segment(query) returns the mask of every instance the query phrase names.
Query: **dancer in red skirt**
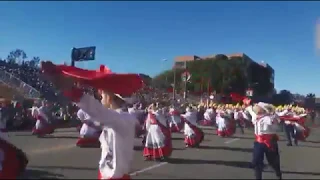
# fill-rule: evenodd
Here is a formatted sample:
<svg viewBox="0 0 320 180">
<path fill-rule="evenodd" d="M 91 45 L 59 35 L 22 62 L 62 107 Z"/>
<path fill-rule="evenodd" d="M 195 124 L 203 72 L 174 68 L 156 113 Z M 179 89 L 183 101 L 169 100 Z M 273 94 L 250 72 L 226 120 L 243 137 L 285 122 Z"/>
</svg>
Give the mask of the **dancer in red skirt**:
<svg viewBox="0 0 320 180">
<path fill-rule="evenodd" d="M 190 148 L 197 147 L 198 147 L 203 140 L 204 138 L 204 134 L 202 130 L 198 127 L 197 122 L 197 111 L 195 110 L 191 107 L 187 107 L 186 109 L 186 113 L 182 115 L 185 125 L 184 123 L 184 132 L 185 138 L 184 140 L 186 147 L 192 147 Z"/>
<path fill-rule="evenodd" d="M 170 123 L 169 122 L 171 132 L 181 132 L 182 128 L 183 130 L 184 123 L 181 118 L 180 113 L 177 109 L 177 108 L 173 106 L 169 111 L 169 115 Z"/>
<path fill-rule="evenodd" d="M 45 111 L 45 105 L 43 105 L 39 108 L 37 108 L 33 109 L 32 114 L 33 112 L 32 116 L 36 118 L 36 123 L 32 131 L 32 133 L 36 135 L 41 136 L 49 134 L 52 134 L 54 132 L 54 128 L 53 125 L 50 124 L 49 119 L 46 114 Z"/>
<path fill-rule="evenodd" d="M 146 121 L 146 130 L 145 145 L 144 149 L 143 154 L 146 160 L 158 160 L 162 161 L 167 159 L 170 155 L 171 157 L 172 150 L 171 133 L 169 127 L 168 122 L 162 109 L 161 108 L 157 108 L 155 104 L 152 104 L 148 109 L 149 112 Z"/>
</svg>

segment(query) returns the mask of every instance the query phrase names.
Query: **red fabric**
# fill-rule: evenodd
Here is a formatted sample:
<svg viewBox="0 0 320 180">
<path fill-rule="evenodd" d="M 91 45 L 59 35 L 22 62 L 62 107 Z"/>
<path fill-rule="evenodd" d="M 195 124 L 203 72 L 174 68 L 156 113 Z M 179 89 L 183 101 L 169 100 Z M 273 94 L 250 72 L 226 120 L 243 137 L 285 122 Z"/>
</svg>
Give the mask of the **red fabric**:
<svg viewBox="0 0 320 180">
<path fill-rule="evenodd" d="M 255 135 L 256 141 L 260 143 L 264 143 L 268 148 L 273 149 L 273 147 L 271 141 L 274 140 L 275 137 L 278 142 L 279 138 L 277 135 L 273 134 L 264 134 L 262 135 Z"/>
<path fill-rule="evenodd" d="M 235 120 L 230 120 L 226 128 L 227 129 L 221 130 L 223 131 L 218 130 L 216 131 L 218 136 L 224 137 L 228 137 L 232 136 L 235 132 L 236 124 L 235 125 Z"/>
<path fill-rule="evenodd" d="M 61 73 L 67 76 L 72 77 L 76 79 L 82 83 L 89 85 L 97 89 L 101 89 L 106 90 L 119 94 L 123 96 L 127 96 L 131 95 L 138 90 L 143 87 L 144 84 L 141 77 L 137 74 L 119 74 L 113 73 L 109 70 L 103 71 L 87 70 L 75 67 L 63 65 L 57 65 L 57 70 L 55 70 L 55 73 Z"/>
<path fill-rule="evenodd" d="M 193 147 L 197 146 L 203 141 L 204 135 L 204 134 L 201 129 L 191 124 L 190 122 L 186 121 L 185 121 L 194 132 L 195 133 L 194 136 L 190 137 L 191 136 L 185 136 L 184 143 L 185 141 L 185 144 L 191 147 Z"/>
<path fill-rule="evenodd" d="M 307 137 L 309 137 L 311 129 L 310 131 L 310 128 L 307 127 L 302 124 L 299 125 L 303 126 L 304 130 L 302 131 L 297 131 L 296 137 L 297 135 L 297 140 L 304 141 L 305 141 Z"/>
<path fill-rule="evenodd" d="M 181 132 L 181 131 L 183 128 L 184 123 L 182 122 L 178 123 L 176 126 L 176 124 L 172 124 L 171 128 L 170 126 L 170 131 L 173 132 Z"/>
<path fill-rule="evenodd" d="M 213 126 L 213 121 L 204 119 L 205 120 L 200 120 L 199 123 L 201 126 Z"/>
<path fill-rule="evenodd" d="M 82 147 L 97 146 L 101 145 L 100 144 L 99 139 L 99 137 L 86 137 L 82 138 L 79 138 L 76 143 L 77 146 Z"/>
<path fill-rule="evenodd" d="M 296 122 L 300 120 L 302 118 L 298 117 L 286 116 L 288 115 L 284 116 L 280 116 L 280 118 L 279 116 L 280 120 L 291 121 Z"/>
<path fill-rule="evenodd" d="M 155 117 L 151 117 L 152 122 L 151 123 L 151 124 L 156 122 L 156 124 L 160 127 L 161 131 L 165 137 L 165 139 L 164 146 L 160 148 L 152 148 L 144 147 L 143 154 L 144 157 L 149 157 L 154 159 L 158 159 L 163 157 L 167 157 L 171 156 L 172 150 L 171 134 L 170 129 L 166 127 L 159 122 L 157 121 Z M 153 114 L 150 116 L 154 116 Z"/>
<path fill-rule="evenodd" d="M 81 98 L 83 95 L 83 91 L 81 89 L 75 88 L 73 88 L 69 91 L 65 91 L 63 92 L 64 96 L 68 97 L 71 101 L 75 102 L 79 102 Z"/>
<path fill-rule="evenodd" d="M 25 155 L 21 151 L 19 152 L 17 148 L 11 144 L 4 140 L 0 139 L 0 150 L 2 150 L 4 159 L 2 160 L 4 161 L 0 162 L 2 166 L 2 170 L 0 170 L 0 179 L 17 179 L 18 176 L 24 171 L 26 166 L 28 163 L 28 161 Z"/>
<path fill-rule="evenodd" d="M 116 180 L 117 179 L 122 180 L 120 179 L 127 180 L 131 179 L 130 176 L 130 175 L 125 174 L 125 176 L 124 174 L 122 178 L 105 178 L 111 180 Z M 98 175 L 98 179 L 101 180 L 106 179 L 104 178 L 103 179 L 101 172 L 99 171 Z"/>
<path fill-rule="evenodd" d="M 47 127 L 44 127 L 40 129 L 36 129 L 35 126 L 32 130 L 32 133 L 38 135 L 43 135 L 52 134 L 54 132 L 54 128 L 50 126 L 45 126 Z"/>
<path fill-rule="evenodd" d="M 230 97 L 232 98 L 232 101 L 239 102 L 246 98 L 246 97 L 241 95 L 237 93 L 230 93 Z"/>
</svg>

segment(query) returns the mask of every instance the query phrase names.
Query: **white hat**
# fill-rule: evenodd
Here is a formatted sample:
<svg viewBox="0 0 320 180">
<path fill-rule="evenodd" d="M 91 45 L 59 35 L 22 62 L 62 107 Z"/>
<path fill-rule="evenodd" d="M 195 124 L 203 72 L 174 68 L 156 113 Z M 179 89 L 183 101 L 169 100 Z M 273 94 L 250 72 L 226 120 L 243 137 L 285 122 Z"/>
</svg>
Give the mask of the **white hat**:
<svg viewBox="0 0 320 180">
<path fill-rule="evenodd" d="M 258 104 L 257 102 L 257 106 L 258 106 L 268 113 L 269 113 L 269 108 L 268 110 L 267 106 L 271 105 L 263 102 L 259 102 Z"/>
<path fill-rule="evenodd" d="M 134 104 L 135 100 L 135 98 L 131 97 L 125 97 L 127 98 L 120 96 L 122 95 L 117 94 L 113 94 L 124 101 L 128 104 Z"/>
</svg>

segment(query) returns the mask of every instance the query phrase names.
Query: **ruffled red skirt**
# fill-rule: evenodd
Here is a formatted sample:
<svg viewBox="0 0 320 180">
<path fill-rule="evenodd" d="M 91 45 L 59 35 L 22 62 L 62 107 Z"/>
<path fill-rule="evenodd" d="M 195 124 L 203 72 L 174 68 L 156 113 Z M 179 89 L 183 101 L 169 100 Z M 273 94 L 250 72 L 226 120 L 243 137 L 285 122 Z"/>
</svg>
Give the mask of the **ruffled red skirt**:
<svg viewBox="0 0 320 180">
<path fill-rule="evenodd" d="M 228 127 L 223 130 L 217 130 L 217 135 L 223 137 L 228 137 L 232 136 L 235 132 L 236 128 L 236 125 L 234 120 L 231 120 L 228 124 L 227 126 Z"/>
<path fill-rule="evenodd" d="M 76 143 L 76 146 L 81 147 L 100 147 L 100 144 L 99 137 L 82 137 L 78 138 L 78 139 Z"/>
<path fill-rule="evenodd" d="M 45 125 L 44 127 L 38 129 L 37 130 L 35 126 L 32 130 L 32 134 L 37 135 L 45 135 L 54 133 L 55 128 L 53 126 L 49 125 Z"/>
<path fill-rule="evenodd" d="M 144 146 L 143 155 L 143 156 L 147 158 L 148 160 L 155 159 L 159 159 L 171 156 L 172 150 L 171 133 L 169 129 L 164 127 L 160 125 L 159 125 L 163 134 L 164 134 L 165 138 L 164 146 L 159 148 L 153 147 L 155 148 L 145 147 Z"/>
<path fill-rule="evenodd" d="M 28 163 L 28 159 L 24 152 L 17 148 L 13 145 L 1 139 L 0 140 L 0 150 L 3 157 L 3 159 L 1 163 L 2 168 L 0 171 L 0 179 L 16 179 L 21 175 L 19 174 L 23 173 Z"/>
<path fill-rule="evenodd" d="M 296 132 L 296 136 L 297 140 L 301 141 L 305 141 L 307 138 L 308 136 L 309 138 L 310 132 L 310 128 L 304 126 L 303 125 L 304 129 L 303 131 L 298 131 Z"/>
<path fill-rule="evenodd" d="M 194 147 L 199 146 L 201 142 L 202 142 L 204 138 L 204 134 L 202 130 L 199 128 L 195 126 L 189 124 L 189 126 L 194 132 L 195 133 L 191 136 L 185 136 L 185 137 L 184 141 L 187 146 L 190 147 Z"/>
<path fill-rule="evenodd" d="M 183 129 L 184 124 L 185 123 L 181 122 L 177 124 L 172 124 L 171 128 L 170 126 L 170 131 L 173 132 L 177 133 L 175 132 L 181 132 L 182 128 Z"/>
<path fill-rule="evenodd" d="M 209 120 L 207 120 L 203 119 L 205 120 L 200 120 L 199 123 L 201 126 L 213 126 L 214 125 L 213 121 Z"/>
<path fill-rule="evenodd" d="M 127 180 L 131 179 L 130 176 L 131 175 L 127 175 L 127 173 L 125 176 L 124 174 L 122 178 L 117 178 L 115 179 L 122 180 Z M 99 171 L 98 175 L 98 179 L 101 180 L 106 179 L 111 180 L 116 178 L 103 178 L 101 172 Z"/>
</svg>

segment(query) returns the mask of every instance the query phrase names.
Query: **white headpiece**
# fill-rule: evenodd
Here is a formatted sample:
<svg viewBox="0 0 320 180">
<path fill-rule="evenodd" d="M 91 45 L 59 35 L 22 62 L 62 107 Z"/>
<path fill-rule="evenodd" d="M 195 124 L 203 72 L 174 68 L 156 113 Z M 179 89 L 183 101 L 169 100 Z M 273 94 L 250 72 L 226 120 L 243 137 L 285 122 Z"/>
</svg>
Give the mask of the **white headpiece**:
<svg viewBox="0 0 320 180">
<path fill-rule="evenodd" d="M 122 95 L 116 94 L 114 95 L 116 96 L 124 101 L 128 104 L 134 104 L 135 100 L 133 97 L 125 97 L 127 98 L 120 96 Z"/>
</svg>

